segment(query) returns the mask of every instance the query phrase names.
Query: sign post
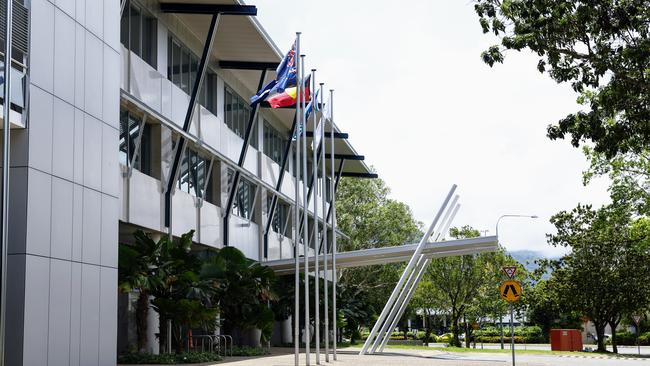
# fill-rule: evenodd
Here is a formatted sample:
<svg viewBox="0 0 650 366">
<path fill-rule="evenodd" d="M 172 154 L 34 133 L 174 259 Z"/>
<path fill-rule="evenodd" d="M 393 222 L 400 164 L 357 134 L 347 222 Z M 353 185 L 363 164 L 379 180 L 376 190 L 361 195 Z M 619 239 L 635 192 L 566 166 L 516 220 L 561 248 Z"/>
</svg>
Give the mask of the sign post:
<svg viewBox="0 0 650 366">
<path fill-rule="evenodd" d="M 500 296 L 509 303 L 510 316 L 511 338 L 512 366 L 515 366 L 514 327 L 514 314 L 513 303 L 521 298 L 522 291 L 521 284 L 517 281 L 513 280 L 517 267 L 511 266 L 502 268 L 503 271 L 510 280 L 503 281 L 499 289 Z"/>
<path fill-rule="evenodd" d="M 640 349 L 640 344 L 639 340 L 640 332 L 640 325 L 641 316 L 637 314 L 632 316 L 633 320 L 635 324 L 636 332 L 636 337 L 638 352 L 639 356 L 641 354 Z"/>
</svg>

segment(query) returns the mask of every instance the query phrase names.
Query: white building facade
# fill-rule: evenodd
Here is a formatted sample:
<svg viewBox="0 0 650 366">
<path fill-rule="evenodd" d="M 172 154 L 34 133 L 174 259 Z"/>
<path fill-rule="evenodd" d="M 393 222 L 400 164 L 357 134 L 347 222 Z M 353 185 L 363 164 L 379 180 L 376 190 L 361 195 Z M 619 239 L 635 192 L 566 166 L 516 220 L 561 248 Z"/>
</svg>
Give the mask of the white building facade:
<svg viewBox="0 0 650 366">
<path fill-rule="evenodd" d="M 262 108 L 256 114 L 247 101 L 257 90 L 264 69 L 267 83 L 275 76 L 273 67 L 283 56 L 254 17 L 220 14 L 203 81 L 187 130 L 184 124 L 212 16 L 161 10 L 170 3 L 148 0 L 15 0 L 14 19 L 24 19 L 27 34 L 23 53 L 15 46 L 12 64 L 10 197 L 6 357 L 8 365 L 112 365 L 116 364 L 118 316 L 118 242 L 128 243 L 138 228 L 154 235 L 180 235 L 194 229 L 195 245 L 216 248 L 235 246 L 252 259 L 259 261 L 293 258 L 291 210 L 294 200 L 294 183 L 288 149 L 295 110 Z M 335 154 L 338 176 L 372 176 L 367 167 L 337 128 Z M 186 148 L 177 163 L 179 171 L 170 181 L 176 143 L 183 138 Z M 315 183 L 310 199 L 320 203 L 323 194 L 329 203 L 333 195 Z M 253 120 L 250 141 L 240 166 L 247 127 Z M 227 209 L 235 171 L 240 173 L 239 184 Z M 242 5 L 235 1 L 217 1 L 218 5 Z M 287 173 L 279 184 L 284 159 Z M 274 196 L 277 203 L 270 218 Z M 166 204 L 167 187 L 172 187 Z M 192 1 L 179 4 L 192 7 Z"/>
</svg>

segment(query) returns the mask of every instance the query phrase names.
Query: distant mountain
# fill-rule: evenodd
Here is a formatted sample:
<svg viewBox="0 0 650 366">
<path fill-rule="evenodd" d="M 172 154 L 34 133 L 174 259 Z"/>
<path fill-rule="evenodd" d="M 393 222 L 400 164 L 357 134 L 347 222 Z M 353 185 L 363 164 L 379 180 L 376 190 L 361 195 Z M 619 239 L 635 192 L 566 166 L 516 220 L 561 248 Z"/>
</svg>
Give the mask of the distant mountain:
<svg viewBox="0 0 650 366">
<path fill-rule="evenodd" d="M 537 251 L 529 250 L 519 250 L 517 251 L 510 251 L 509 254 L 526 268 L 527 271 L 531 272 L 538 268 L 538 266 L 535 262 L 535 260 L 546 258 L 548 257 L 541 252 Z M 547 278 L 548 275 L 545 275 L 544 278 Z M 554 257 L 549 258 L 553 260 Z"/>
</svg>

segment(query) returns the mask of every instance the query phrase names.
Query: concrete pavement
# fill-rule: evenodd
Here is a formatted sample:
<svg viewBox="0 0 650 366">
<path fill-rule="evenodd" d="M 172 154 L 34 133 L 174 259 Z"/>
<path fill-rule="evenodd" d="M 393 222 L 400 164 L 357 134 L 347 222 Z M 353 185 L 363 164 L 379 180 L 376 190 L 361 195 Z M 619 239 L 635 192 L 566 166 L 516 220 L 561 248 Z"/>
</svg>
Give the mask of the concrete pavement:
<svg viewBox="0 0 650 366">
<path fill-rule="evenodd" d="M 348 366 L 433 366 L 437 365 L 444 366 L 467 365 L 474 366 L 502 365 L 506 366 L 511 364 L 511 355 L 507 353 L 450 353 L 440 349 L 423 350 L 389 349 L 384 354 L 376 355 L 358 356 L 358 349 L 347 348 L 338 352 L 338 358 L 336 362 L 325 363 L 323 355 L 321 355 L 321 365 Z M 646 365 L 650 366 L 650 360 L 640 359 L 612 358 L 608 356 L 601 356 L 602 358 L 578 354 L 569 356 L 547 355 L 523 355 L 517 355 L 517 365 L 522 366 L 634 366 Z M 281 353 L 292 351 L 288 349 L 283 350 L 274 349 L 273 355 L 254 359 L 229 359 L 221 364 L 240 366 L 294 366 L 293 353 Z M 304 366 L 304 354 L 301 354 L 300 361 Z M 311 365 L 315 365 L 315 359 L 312 353 Z"/>
</svg>

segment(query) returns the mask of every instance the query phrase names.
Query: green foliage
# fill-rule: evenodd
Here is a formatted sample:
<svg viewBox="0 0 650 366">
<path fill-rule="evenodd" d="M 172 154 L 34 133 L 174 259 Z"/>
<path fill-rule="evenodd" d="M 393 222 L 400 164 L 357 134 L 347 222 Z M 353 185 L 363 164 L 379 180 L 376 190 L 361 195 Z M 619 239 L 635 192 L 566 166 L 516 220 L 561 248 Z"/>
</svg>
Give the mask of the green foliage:
<svg viewBox="0 0 650 366">
<path fill-rule="evenodd" d="M 622 320 L 631 314 L 642 310 L 647 306 L 650 295 L 650 269 L 648 265 L 650 258 L 648 251 L 640 249 L 650 232 L 639 232 L 646 225 L 635 226 L 629 207 L 612 205 L 595 210 L 588 206 L 579 205 L 570 212 L 561 212 L 553 216 L 551 220 L 557 230 L 556 234 L 548 235 L 549 242 L 553 245 L 571 248 L 570 252 L 559 260 L 547 262 L 555 270 L 548 283 L 561 305 L 589 318 L 594 324 L 599 341 L 598 348 L 600 352 L 605 350 L 602 340 L 605 326 L 609 324 L 613 330 L 612 339 L 615 347 L 617 338 L 615 330 Z M 636 227 L 637 233 L 630 228 Z"/>
<path fill-rule="evenodd" d="M 399 245 L 417 240 L 420 233 L 418 225 L 409 208 L 404 204 L 388 198 L 389 190 L 381 179 L 365 179 L 343 178 L 337 192 L 337 218 L 338 228 L 349 235 L 351 240 L 338 242 L 338 251 L 345 251 Z M 360 336 L 359 329 L 373 322 L 386 301 L 401 273 L 404 264 L 388 264 L 341 270 L 338 304 L 345 321 L 344 335 L 354 341 Z"/>
<path fill-rule="evenodd" d="M 238 347 L 233 347 L 232 352 L 232 356 L 246 357 L 250 357 L 261 356 L 270 354 L 269 350 L 262 348 L 256 347 L 240 346 L 236 346 Z"/>
<path fill-rule="evenodd" d="M 184 364 L 220 361 L 221 357 L 217 354 L 205 352 L 186 352 L 188 353 L 172 354 L 164 354 L 156 355 L 145 353 L 132 353 L 119 356 L 118 361 L 119 364 Z"/>
<path fill-rule="evenodd" d="M 536 67 L 541 72 L 545 72 L 558 83 L 567 82 L 582 96 L 579 101 L 587 105 L 587 109 L 569 115 L 548 129 L 548 136 L 553 139 L 562 138 L 570 134 L 572 145 L 577 146 L 585 140 L 593 141 L 595 151 L 606 154 L 609 159 L 620 153 L 636 152 L 650 145 L 650 89 L 647 84 L 650 77 L 650 3 L 646 0 L 608 1 L 550 0 L 528 1 L 506 0 L 475 0 L 475 10 L 484 33 L 492 32 L 501 39 L 500 45 L 492 46 L 482 54 L 483 60 L 491 66 L 504 61 L 504 51 L 529 49 L 540 57 Z"/>
<path fill-rule="evenodd" d="M 421 309 L 447 309 L 450 317 L 452 336 L 450 344 L 456 346 L 461 346 L 460 333 L 467 333 L 466 341 L 469 345 L 473 330 L 471 325 L 475 323 L 480 324 L 487 315 L 497 317 L 505 312 L 505 304 L 500 298 L 497 289 L 503 276 L 500 268 L 506 264 L 513 264 L 517 262 L 500 251 L 493 253 L 485 253 L 476 255 L 456 256 L 434 259 L 425 273 L 422 283 L 423 289 L 417 292 L 414 300 Z M 450 228 L 450 235 L 455 238 L 465 238 L 479 236 L 479 232 L 469 226 L 464 226 L 460 228 Z M 519 276 L 525 275 L 526 270 L 519 266 Z"/>
<path fill-rule="evenodd" d="M 614 156 L 610 157 L 589 147 L 584 147 L 583 151 L 589 162 L 589 168 L 583 172 L 583 183 L 586 185 L 595 177 L 607 176 L 611 182 L 609 189 L 610 195 L 613 201 L 619 204 L 629 205 L 640 215 L 650 215 L 650 148 L 646 147 L 637 151 L 624 153 L 619 153 Z"/>
<path fill-rule="evenodd" d="M 535 285 L 530 287 L 523 295 L 522 301 L 526 308 L 527 317 L 529 322 L 539 325 L 542 337 L 546 340 L 548 340 L 550 330 L 554 328 L 577 329 L 581 328 L 582 323 L 580 318 L 581 314 L 575 311 L 568 309 L 557 292 L 558 288 L 555 282 L 557 281 L 555 277 L 552 277 L 548 280 L 539 280 Z"/>
<path fill-rule="evenodd" d="M 525 326 L 521 327 L 515 327 L 515 343 L 542 343 L 546 342 L 546 338 L 541 327 L 537 326 Z M 486 327 L 486 328 L 475 331 L 476 342 L 492 343 L 496 343 L 500 342 L 500 329 L 496 327 Z M 510 337 L 510 333 L 508 330 L 505 335 L 509 341 Z"/>
<path fill-rule="evenodd" d="M 264 340 L 269 340 L 273 329 L 274 313 L 269 307 L 269 302 L 278 300 L 278 296 L 272 291 L 276 277 L 271 269 L 245 257 L 243 253 L 234 247 L 225 247 L 208 258 L 202 270 L 203 274 L 214 278 L 218 278 L 221 283 L 218 294 L 223 315 L 225 319 L 226 328 L 237 327 L 243 330 L 257 328 L 262 329 L 262 336 Z"/>
<path fill-rule="evenodd" d="M 233 247 L 227 247 L 217 251 L 191 252 L 193 231 L 188 232 L 176 240 L 170 240 L 166 235 L 156 242 L 143 232 L 138 231 L 134 235 L 136 241 L 133 245 L 121 244 L 119 262 L 119 285 L 122 290 L 127 291 L 138 289 L 147 295 L 143 303 L 138 302 L 139 306 L 148 307 L 148 295 L 155 297 L 151 302 L 153 306 L 160 315 L 162 325 L 170 318 L 173 322 L 172 332 L 178 353 L 182 353 L 184 344 L 184 332 L 193 328 L 200 328 L 209 332 L 217 327 L 216 318 L 219 313 L 232 325 L 243 329 L 260 328 L 265 339 L 270 339 L 274 318 L 273 313 L 268 307 L 269 302 L 278 300 L 272 289 L 275 278 L 273 271 L 266 267 L 247 259 L 240 251 Z M 161 344 L 166 332 L 161 329 Z"/>
</svg>

